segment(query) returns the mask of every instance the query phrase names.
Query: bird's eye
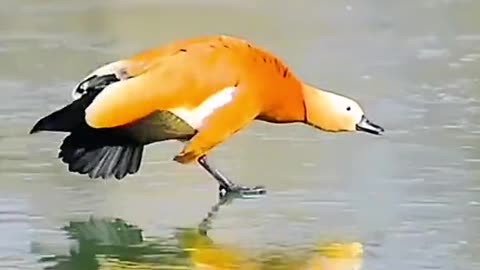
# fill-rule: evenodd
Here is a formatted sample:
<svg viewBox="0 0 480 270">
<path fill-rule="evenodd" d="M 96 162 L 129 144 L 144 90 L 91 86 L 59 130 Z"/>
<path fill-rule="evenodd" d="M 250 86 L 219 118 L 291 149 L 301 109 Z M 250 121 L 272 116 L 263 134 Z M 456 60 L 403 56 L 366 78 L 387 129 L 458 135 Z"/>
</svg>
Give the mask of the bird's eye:
<svg viewBox="0 0 480 270">
<path fill-rule="evenodd" d="M 352 110 L 351 109 L 351 107 L 349 106 L 345 109 L 348 111 Z"/>
</svg>

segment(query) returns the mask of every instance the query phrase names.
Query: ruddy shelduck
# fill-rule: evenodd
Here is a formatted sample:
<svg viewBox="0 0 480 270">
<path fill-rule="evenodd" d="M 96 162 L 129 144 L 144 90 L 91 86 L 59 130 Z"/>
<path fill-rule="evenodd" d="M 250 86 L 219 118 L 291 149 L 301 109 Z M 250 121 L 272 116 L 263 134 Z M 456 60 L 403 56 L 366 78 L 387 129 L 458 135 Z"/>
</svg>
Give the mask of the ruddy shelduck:
<svg viewBox="0 0 480 270">
<path fill-rule="evenodd" d="M 182 164 L 196 162 L 217 180 L 222 192 L 259 193 L 265 192 L 263 187 L 248 188 L 235 184 L 207 162 L 207 153 L 255 120 L 277 123 L 303 123 L 321 130 L 331 132 L 348 132 L 361 131 L 379 135 L 385 130 L 368 120 L 359 104 L 350 98 L 303 83 L 282 60 L 263 49 L 243 39 L 227 36 L 209 36 L 179 41 L 146 51 L 130 58 L 110 63 L 95 70 L 77 85 L 73 91 L 73 102 L 39 120 L 29 132 L 48 131 L 69 132 L 60 147 L 59 158 L 68 165 L 68 171 L 86 174 L 91 178 L 121 178 L 139 171 L 144 147 L 151 143 L 169 140 L 177 140 L 185 143 L 183 150 L 172 159 Z"/>
</svg>

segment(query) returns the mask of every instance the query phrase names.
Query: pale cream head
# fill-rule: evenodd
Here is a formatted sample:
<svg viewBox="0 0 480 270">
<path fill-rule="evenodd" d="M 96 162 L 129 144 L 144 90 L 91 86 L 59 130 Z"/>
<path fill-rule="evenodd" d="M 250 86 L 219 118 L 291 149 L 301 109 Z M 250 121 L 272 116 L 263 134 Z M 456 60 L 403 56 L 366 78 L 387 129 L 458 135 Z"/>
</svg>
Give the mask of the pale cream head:
<svg viewBox="0 0 480 270">
<path fill-rule="evenodd" d="M 378 135 L 379 134 L 384 131 L 382 127 L 372 123 L 366 118 L 363 110 L 357 102 L 347 97 L 327 91 L 318 89 L 304 84 L 303 90 L 306 112 L 306 117 L 307 123 L 325 131 L 334 132 L 347 132 L 362 131 Z"/>
</svg>

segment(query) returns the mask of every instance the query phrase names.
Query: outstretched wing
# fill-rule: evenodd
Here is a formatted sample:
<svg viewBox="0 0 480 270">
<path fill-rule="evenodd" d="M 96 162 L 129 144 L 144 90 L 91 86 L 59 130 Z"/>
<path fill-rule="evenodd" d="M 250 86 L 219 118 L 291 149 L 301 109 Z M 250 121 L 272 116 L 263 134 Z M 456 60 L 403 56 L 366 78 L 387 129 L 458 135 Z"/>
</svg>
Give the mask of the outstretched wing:
<svg viewBox="0 0 480 270">
<path fill-rule="evenodd" d="M 144 117 L 155 111 L 169 111 L 185 121 L 198 132 L 175 159 L 181 163 L 188 163 L 197 159 L 247 125 L 257 117 L 261 110 L 262 103 L 256 84 L 251 80 L 241 80 L 241 73 L 224 52 L 217 53 L 210 47 L 206 46 L 208 51 L 199 49 L 164 58 L 153 67 L 136 77 L 114 83 L 103 90 L 86 110 L 86 122 L 93 128 L 110 128 L 126 125 Z"/>
<path fill-rule="evenodd" d="M 86 121 L 88 125 L 94 128 L 108 128 L 126 125 L 144 117 L 156 110 L 167 108 L 169 103 L 171 103 L 175 96 L 175 92 L 185 87 L 179 81 L 171 81 L 162 74 L 166 71 L 163 67 L 156 70 L 149 70 L 138 76 L 116 82 L 104 88 L 102 92 L 98 94 L 93 102 L 86 109 Z"/>
<path fill-rule="evenodd" d="M 86 122 L 93 128 L 107 128 L 125 125 L 133 122 L 157 110 L 192 111 L 224 89 L 237 85 L 239 78 L 235 65 L 229 65 L 229 56 L 221 52 L 219 48 L 212 48 L 205 44 L 196 44 L 182 48 L 178 48 L 177 53 L 157 58 L 154 65 L 152 65 L 137 76 L 113 83 L 104 88 L 86 110 Z"/>
</svg>

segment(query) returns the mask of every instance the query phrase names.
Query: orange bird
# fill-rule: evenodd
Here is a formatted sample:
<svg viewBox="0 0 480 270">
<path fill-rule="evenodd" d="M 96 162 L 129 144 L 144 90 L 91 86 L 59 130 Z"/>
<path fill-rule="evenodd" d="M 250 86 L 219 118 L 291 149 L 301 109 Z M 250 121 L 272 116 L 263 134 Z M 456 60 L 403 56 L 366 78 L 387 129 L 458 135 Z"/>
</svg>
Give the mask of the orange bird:
<svg viewBox="0 0 480 270">
<path fill-rule="evenodd" d="M 77 85 L 73 91 L 73 102 L 41 119 L 36 123 L 30 132 L 46 131 L 69 132 L 60 147 L 59 158 L 68 165 L 68 171 L 86 174 L 91 178 L 123 178 L 128 174 L 135 174 L 140 168 L 144 145 L 167 140 L 177 140 L 185 143 L 183 150 L 172 159 L 183 164 L 196 162 L 218 181 L 221 192 L 264 193 L 265 189 L 261 186 L 250 188 L 233 183 L 206 160 L 208 152 L 254 120 L 276 123 L 289 123 L 300 122 L 324 131 L 333 132 L 347 132 L 362 131 L 378 135 L 385 130 L 368 120 L 359 104 L 350 98 L 314 87 L 301 81 L 279 58 L 245 40 L 228 36 L 214 36 L 183 40 L 143 52 L 130 58 L 110 63 L 95 70 Z"/>
</svg>

